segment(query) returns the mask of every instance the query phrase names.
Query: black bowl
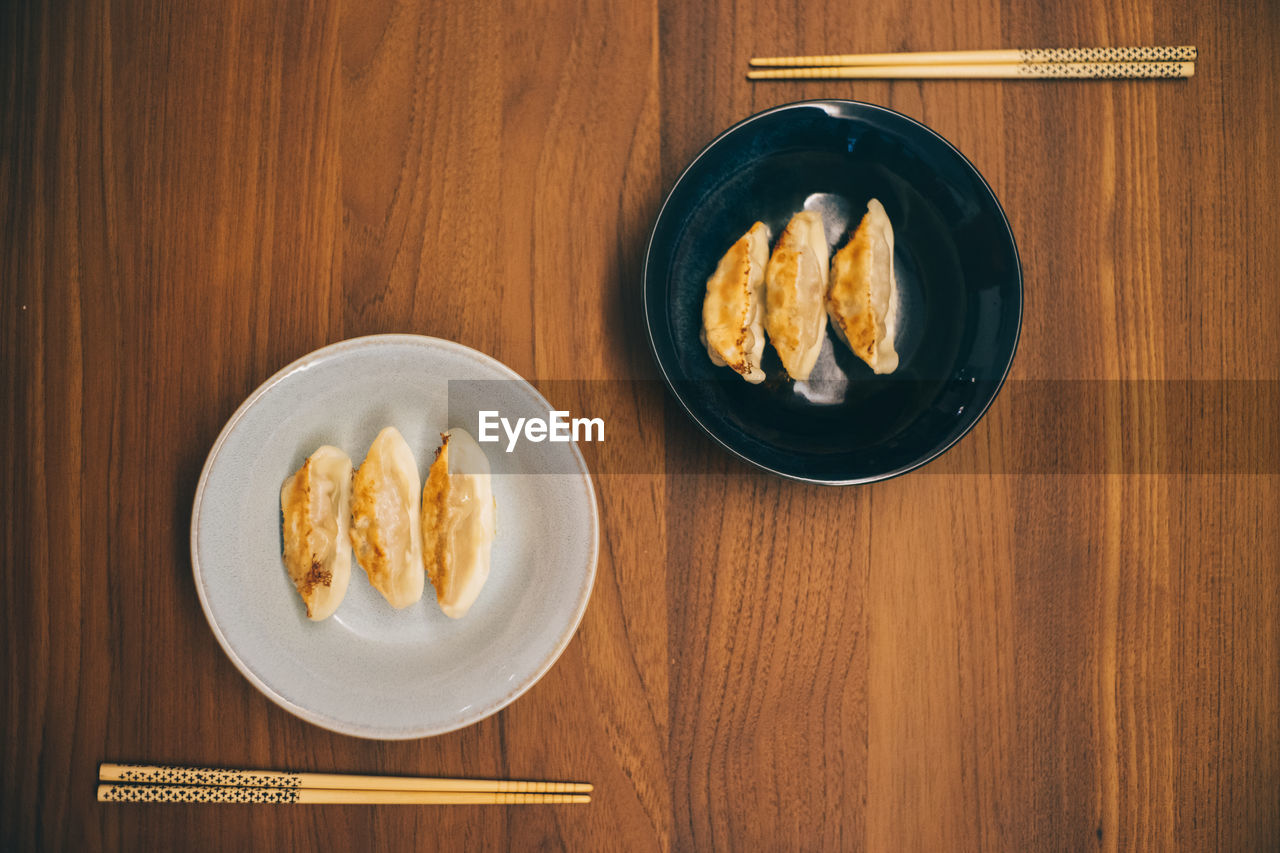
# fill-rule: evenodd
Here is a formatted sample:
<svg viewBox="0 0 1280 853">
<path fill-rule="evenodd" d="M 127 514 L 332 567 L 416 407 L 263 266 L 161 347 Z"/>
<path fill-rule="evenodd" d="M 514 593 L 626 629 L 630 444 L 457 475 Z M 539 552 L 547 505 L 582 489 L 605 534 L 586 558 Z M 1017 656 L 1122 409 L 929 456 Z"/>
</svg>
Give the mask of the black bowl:
<svg viewBox="0 0 1280 853">
<path fill-rule="evenodd" d="M 889 109 L 854 101 L 826 100 L 790 104 L 759 113 L 730 128 L 702 150 L 675 183 L 656 220 L 646 255 L 643 277 L 645 319 L 655 358 L 673 393 L 697 424 L 727 449 L 767 471 L 798 480 L 837 484 L 867 483 L 899 475 L 926 464 L 958 441 L 983 415 L 1003 383 L 1016 349 L 1022 314 L 1022 276 L 1015 242 L 1005 215 L 984 178 L 957 149 L 924 125 Z M 843 245 L 874 196 L 884 205 L 895 231 L 895 268 L 902 301 L 896 345 L 901 363 L 892 375 L 876 375 L 829 332 L 809 382 L 789 380 L 770 346 L 764 355 L 765 382 L 752 386 L 726 367 L 714 367 L 699 339 L 705 283 L 723 253 L 758 219 L 777 236 L 795 211 L 822 209 L 833 251 Z"/>
</svg>

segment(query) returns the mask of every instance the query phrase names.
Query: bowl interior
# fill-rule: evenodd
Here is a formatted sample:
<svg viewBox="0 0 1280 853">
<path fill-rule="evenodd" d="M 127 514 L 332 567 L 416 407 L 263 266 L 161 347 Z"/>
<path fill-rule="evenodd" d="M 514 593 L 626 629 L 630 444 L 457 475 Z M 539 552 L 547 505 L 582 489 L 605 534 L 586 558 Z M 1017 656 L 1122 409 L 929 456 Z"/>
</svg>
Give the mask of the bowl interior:
<svg viewBox="0 0 1280 853">
<path fill-rule="evenodd" d="M 1016 348 L 1021 314 L 1021 276 L 1015 244 L 1000 205 L 973 166 L 941 137 L 911 119 L 881 108 L 844 100 L 794 104 L 762 113 L 729 130 L 701 153 L 674 187 L 655 225 L 645 269 L 645 308 L 655 355 L 675 394 L 697 422 L 722 444 L 757 465 L 789 477 L 830 482 L 858 482 L 885 478 L 925 463 L 959 439 L 979 418 L 999 388 Z M 872 197 L 882 201 L 895 232 L 895 269 L 901 300 L 897 372 L 878 377 L 829 332 L 810 380 L 790 381 L 770 345 L 764 356 L 765 382 L 751 386 L 727 368 L 714 367 L 699 339 L 705 283 L 724 251 L 758 219 L 777 237 L 792 215 L 801 209 L 821 211 L 833 251 L 848 241 Z"/>
</svg>

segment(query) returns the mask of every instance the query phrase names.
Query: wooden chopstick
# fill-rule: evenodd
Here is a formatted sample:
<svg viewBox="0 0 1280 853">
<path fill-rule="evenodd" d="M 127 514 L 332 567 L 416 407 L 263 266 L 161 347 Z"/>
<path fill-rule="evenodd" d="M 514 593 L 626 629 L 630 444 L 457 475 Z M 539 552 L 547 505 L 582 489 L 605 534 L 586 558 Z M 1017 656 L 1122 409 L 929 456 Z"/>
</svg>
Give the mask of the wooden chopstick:
<svg viewBox="0 0 1280 853">
<path fill-rule="evenodd" d="M 827 55 L 767 57 L 752 58 L 749 64 L 753 66 L 811 66 L 820 67 L 854 65 L 871 66 L 906 65 L 937 65 L 1074 62 L 1175 62 L 1196 61 L 1198 54 L 1197 47 L 1189 45 L 1172 46 L 1059 48 L 1038 48 Z"/>
<path fill-rule="evenodd" d="M 279 788 L 298 790 L 348 790 L 415 792 L 447 792 L 548 794 L 584 793 L 594 790 L 590 783 L 382 776 L 233 769 L 194 767 L 102 763 L 99 769 L 99 781 L 112 782 L 208 787 Z"/>
<path fill-rule="evenodd" d="M 916 65 L 843 66 L 804 68 L 786 68 L 748 71 L 747 78 L 754 80 L 806 79 L 1015 79 L 1182 78 L 1194 76 L 1194 62 L 1119 62 L 1115 63 L 1079 63 Z"/>
<path fill-rule="evenodd" d="M 97 798 L 100 802 L 170 803 L 236 803 L 457 805 L 492 804 L 572 804 L 590 802 L 590 797 L 584 794 L 481 791 L 375 790 L 317 788 L 313 789 L 270 787 L 109 784 L 98 785 Z"/>
</svg>

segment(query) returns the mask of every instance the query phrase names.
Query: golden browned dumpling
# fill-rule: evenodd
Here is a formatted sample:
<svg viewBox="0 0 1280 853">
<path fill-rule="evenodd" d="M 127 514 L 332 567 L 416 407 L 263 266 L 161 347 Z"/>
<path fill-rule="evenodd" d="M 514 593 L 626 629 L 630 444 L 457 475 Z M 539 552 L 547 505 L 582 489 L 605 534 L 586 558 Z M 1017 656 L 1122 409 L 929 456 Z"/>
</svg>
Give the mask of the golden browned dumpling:
<svg viewBox="0 0 1280 853">
<path fill-rule="evenodd" d="M 319 448 L 304 462 L 303 466 L 283 483 L 281 491 L 283 526 L 284 561 L 290 577 L 305 605 L 308 618 L 317 621 L 325 619 L 334 612 L 343 599 L 348 586 L 351 566 L 351 550 L 348 541 L 352 471 L 352 463 L 348 456 L 337 448 L 327 445 Z"/>
<path fill-rule="evenodd" d="M 443 442 L 429 471 L 422 498 L 422 525 L 426 571 L 436 591 L 438 604 L 446 615 L 455 619 L 464 616 L 475 601 L 489 574 L 491 546 L 495 535 L 496 506 L 491 489 L 489 463 L 480 447 L 466 430 L 455 428 L 442 435 Z"/>
<path fill-rule="evenodd" d="M 419 508 L 421 482 L 414 456 L 400 433 L 393 427 L 387 427 L 379 433 L 354 477 L 350 539 L 357 560 L 367 574 L 370 582 L 394 608 L 404 608 L 422 597 L 425 576 L 422 555 Z"/>
<path fill-rule="evenodd" d="M 764 278 L 768 257 L 769 231 L 763 223 L 757 221 L 726 253 L 707 282 L 703 308 L 702 340 L 713 363 L 719 366 L 728 365 L 750 383 L 760 383 L 766 377 L 760 366 L 765 342 L 764 325 Z"/>
<path fill-rule="evenodd" d="M 839 338 L 878 375 L 892 373 L 898 366 L 898 355 L 894 347 L 897 322 L 898 297 L 893 265 L 894 237 L 890 221 L 880 201 L 871 199 L 866 213 L 849 243 L 837 252 L 832 260 L 827 310 Z"/>
<path fill-rule="evenodd" d="M 817 359 L 825 335 L 827 318 L 824 307 L 824 298 L 827 291 L 829 251 L 821 213 L 803 211 L 793 216 L 780 237 L 769 260 L 766 272 L 766 331 L 788 375 L 797 380 L 807 380 Z"/>
</svg>

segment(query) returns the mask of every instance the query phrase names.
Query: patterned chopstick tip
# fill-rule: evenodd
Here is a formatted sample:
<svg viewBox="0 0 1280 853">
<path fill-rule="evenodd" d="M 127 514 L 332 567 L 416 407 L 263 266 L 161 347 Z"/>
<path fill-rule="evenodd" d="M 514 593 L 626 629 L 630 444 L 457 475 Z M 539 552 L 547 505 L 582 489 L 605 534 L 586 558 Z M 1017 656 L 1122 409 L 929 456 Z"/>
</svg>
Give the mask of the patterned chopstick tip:
<svg viewBox="0 0 1280 853">
<path fill-rule="evenodd" d="M 1029 63 L 1067 63 L 1126 62 L 1172 62 L 1193 61 L 1197 60 L 1197 48 L 1193 46 L 1155 46 L 1151 47 L 1100 47 L 1078 48 L 1042 48 L 1020 49 L 1021 61 Z"/>
<path fill-rule="evenodd" d="M 179 786 L 174 785 L 101 785 L 99 799 L 104 802 L 145 803 L 260 803 L 295 804 L 300 803 L 300 792 L 296 789 L 228 786 L 224 787 Z"/>
<path fill-rule="evenodd" d="M 167 765 L 119 765 L 118 781 L 128 783 L 142 783 L 199 786 L 234 786 L 257 787 L 298 788 L 302 783 L 300 775 L 283 772 L 265 772 L 246 770 L 187 767 Z"/>
<path fill-rule="evenodd" d="M 1148 78 L 1177 78 L 1186 76 L 1181 65 L 1176 62 L 1083 62 L 1079 63 L 1049 62 L 1025 62 L 1017 66 L 1020 75 L 1030 77 L 1089 78 L 1093 79 Z"/>
</svg>

